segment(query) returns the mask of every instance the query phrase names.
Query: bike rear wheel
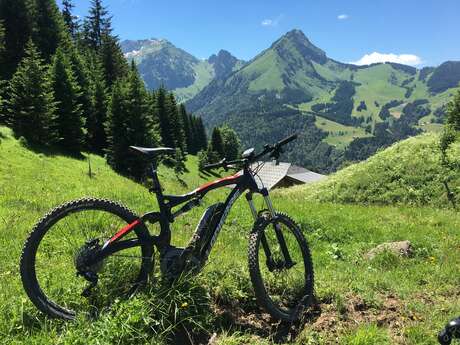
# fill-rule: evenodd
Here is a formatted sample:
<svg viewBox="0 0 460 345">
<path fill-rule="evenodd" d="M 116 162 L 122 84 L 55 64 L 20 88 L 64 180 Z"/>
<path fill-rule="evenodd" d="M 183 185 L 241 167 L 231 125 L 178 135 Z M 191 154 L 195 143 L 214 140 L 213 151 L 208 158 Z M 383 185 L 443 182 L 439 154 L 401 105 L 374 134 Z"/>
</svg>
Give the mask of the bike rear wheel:
<svg viewBox="0 0 460 345">
<path fill-rule="evenodd" d="M 258 218 L 250 235 L 249 248 L 249 270 L 258 303 L 276 319 L 291 322 L 297 320 L 305 309 L 312 303 L 314 282 L 313 267 L 307 242 L 298 225 L 286 215 L 277 213 L 272 218 L 269 213 L 264 213 Z"/>
<path fill-rule="evenodd" d="M 139 246 L 124 249 L 115 252 L 89 268 L 90 271 L 98 276 L 98 281 L 96 286 L 86 298 L 81 295 L 89 285 L 88 280 L 77 274 L 77 263 L 85 255 L 91 254 L 90 250 L 97 250 L 122 227 L 135 221 L 138 217 L 123 205 L 108 200 L 87 198 L 69 202 L 54 209 L 38 222 L 24 245 L 20 265 L 21 277 L 25 291 L 37 308 L 49 316 L 69 320 L 74 319 L 77 312 L 94 312 L 110 304 L 114 298 L 133 292 L 136 287 L 146 282 L 153 265 L 153 248 L 141 241 Z M 149 232 L 142 223 L 123 239 L 145 239 Z"/>
</svg>

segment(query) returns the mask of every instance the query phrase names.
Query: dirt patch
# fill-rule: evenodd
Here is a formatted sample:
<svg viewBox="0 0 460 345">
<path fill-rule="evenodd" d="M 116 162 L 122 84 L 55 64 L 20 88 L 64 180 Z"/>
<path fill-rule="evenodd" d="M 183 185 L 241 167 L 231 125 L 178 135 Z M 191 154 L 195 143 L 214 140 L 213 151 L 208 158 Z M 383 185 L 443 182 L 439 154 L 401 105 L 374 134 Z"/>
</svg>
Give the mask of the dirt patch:
<svg viewBox="0 0 460 345">
<path fill-rule="evenodd" d="M 281 322 L 272 318 L 270 314 L 264 312 L 259 308 L 255 306 L 244 306 L 233 303 L 232 305 L 213 305 L 213 311 L 219 321 L 219 328 L 235 330 L 239 330 L 243 332 L 249 332 L 261 338 L 268 340 L 273 343 L 288 343 L 295 340 L 297 336 L 304 328 L 306 324 L 310 324 L 320 317 L 320 309 L 316 304 L 306 312 L 302 320 L 294 323 Z"/>
<path fill-rule="evenodd" d="M 245 306 L 234 303 L 230 305 L 213 305 L 213 311 L 217 318 L 220 329 L 237 330 L 251 333 L 255 336 L 266 339 L 274 343 L 288 343 L 294 341 L 303 330 L 318 332 L 334 343 L 340 336 L 362 324 L 373 323 L 389 329 L 395 343 L 403 343 L 403 331 L 404 322 L 411 320 L 417 320 L 419 316 L 413 315 L 407 311 L 405 303 L 396 296 L 391 294 L 379 296 L 379 304 L 369 303 L 357 294 L 348 294 L 344 299 L 344 303 L 339 305 L 331 298 L 318 301 L 305 315 L 303 321 L 293 324 L 282 323 L 271 318 L 271 316 L 254 306 Z"/>
<path fill-rule="evenodd" d="M 385 327 L 390 329 L 395 342 L 400 343 L 402 334 L 403 321 L 407 316 L 405 305 L 397 296 L 391 295 L 384 295 L 380 296 L 381 302 L 378 306 L 374 305 L 370 305 L 360 296 L 356 294 L 350 294 L 345 297 L 345 304 L 338 309 L 337 304 L 329 300 L 322 301 L 319 305 L 321 312 L 320 316 L 310 325 L 305 325 L 310 329 L 320 333 L 326 333 L 330 339 L 337 339 L 339 335 L 355 328 L 359 325 L 369 323 L 375 323 L 380 327 Z"/>
</svg>

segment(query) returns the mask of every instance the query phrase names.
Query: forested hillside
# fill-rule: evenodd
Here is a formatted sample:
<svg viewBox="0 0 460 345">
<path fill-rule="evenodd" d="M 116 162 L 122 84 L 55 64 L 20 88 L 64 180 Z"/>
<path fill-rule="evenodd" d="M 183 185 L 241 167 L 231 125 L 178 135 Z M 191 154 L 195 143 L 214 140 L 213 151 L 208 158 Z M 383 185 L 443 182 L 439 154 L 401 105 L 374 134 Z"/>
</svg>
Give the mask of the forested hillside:
<svg viewBox="0 0 460 345">
<path fill-rule="evenodd" d="M 64 0 L 62 13 L 54 0 L 1 0 L 0 8 L 0 123 L 10 126 L 17 138 L 21 138 L 29 147 L 41 150 L 53 149 L 78 157 L 83 150 L 106 156 L 107 161 L 116 171 L 139 180 L 144 176 L 146 161 L 129 153 L 129 145 L 148 146 L 165 145 L 176 149 L 176 154 L 170 163 L 175 165 L 179 172 L 184 170 L 185 153 L 195 154 L 207 147 L 207 138 L 201 118 L 190 115 L 183 105 L 178 104 L 174 95 L 162 87 L 152 91 L 146 89 L 134 63 L 128 64 L 123 55 L 118 38 L 114 35 L 110 15 L 100 0 L 92 0 L 88 14 L 82 20 L 73 15 L 73 3 L 69 0 Z"/>
<path fill-rule="evenodd" d="M 299 30 L 292 30 L 247 63 L 238 60 L 226 51 L 205 60 L 200 60 L 164 39 L 157 39 L 121 42 L 126 58 L 138 63 L 143 78 L 150 87 L 163 84 L 170 86 L 180 101 L 186 101 L 189 109 L 202 116 L 209 131 L 214 127 L 226 123 L 237 130 L 241 137 L 243 146 L 258 146 L 295 131 L 302 133 L 302 143 L 291 146 L 288 158 L 315 171 L 329 172 L 355 161 L 366 159 L 380 149 L 388 146 L 395 142 L 423 132 L 438 132 L 444 119 L 446 103 L 452 96 L 460 80 L 460 62 L 448 61 L 437 67 L 425 67 L 420 69 L 395 63 L 390 63 L 359 66 L 339 62 L 328 57 L 324 51 L 317 47 Z"/>
<path fill-rule="evenodd" d="M 278 138 L 281 134 L 292 131 L 300 131 L 302 139 L 288 151 L 290 159 L 313 170 L 332 171 L 346 162 L 366 159 L 380 148 L 386 147 L 397 141 L 426 131 L 435 132 L 439 130 L 444 119 L 446 104 L 454 93 L 460 80 L 460 62 L 448 61 L 435 68 L 418 69 L 408 66 L 392 63 L 358 66 L 339 62 L 329 58 L 326 53 L 311 43 L 300 30 L 293 30 L 286 34 L 236 72 L 223 79 L 214 80 L 191 100 L 187 102 L 188 108 L 203 117 L 207 126 L 211 127 L 225 122 L 236 129 L 245 145 L 261 145 L 269 138 Z"/>
</svg>

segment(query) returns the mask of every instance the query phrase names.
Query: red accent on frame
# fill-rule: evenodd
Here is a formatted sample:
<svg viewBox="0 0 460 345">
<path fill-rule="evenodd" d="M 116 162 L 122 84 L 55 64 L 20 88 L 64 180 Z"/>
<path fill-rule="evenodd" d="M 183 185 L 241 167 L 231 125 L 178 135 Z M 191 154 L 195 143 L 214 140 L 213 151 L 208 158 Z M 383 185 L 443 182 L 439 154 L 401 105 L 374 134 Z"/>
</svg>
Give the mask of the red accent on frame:
<svg viewBox="0 0 460 345">
<path fill-rule="evenodd" d="M 111 243 L 119 239 L 129 232 L 130 231 L 136 226 L 142 222 L 138 219 L 136 220 L 130 224 L 127 225 L 118 231 L 109 241 L 109 243 Z"/>
<path fill-rule="evenodd" d="M 209 187 L 213 185 L 221 182 L 226 181 L 232 180 L 237 178 L 241 175 L 238 173 L 236 173 L 236 174 L 222 178 L 216 180 L 211 182 L 209 182 L 199 187 L 194 191 L 196 192 L 200 192 Z"/>
</svg>

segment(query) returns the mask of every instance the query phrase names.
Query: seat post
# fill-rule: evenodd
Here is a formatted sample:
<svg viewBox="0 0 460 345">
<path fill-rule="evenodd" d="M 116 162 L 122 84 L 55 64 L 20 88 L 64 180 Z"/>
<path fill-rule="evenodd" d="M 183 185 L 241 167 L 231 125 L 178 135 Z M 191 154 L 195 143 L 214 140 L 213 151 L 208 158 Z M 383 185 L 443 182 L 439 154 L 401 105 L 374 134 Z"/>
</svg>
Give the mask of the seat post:
<svg viewBox="0 0 460 345">
<path fill-rule="evenodd" d="M 159 237 L 163 247 L 170 244 L 171 240 L 171 234 L 169 224 L 171 216 L 169 207 L 165 204 L 164 199 L 163 193 L 157 172 L 157 165 L 155 161 L 152 161 L 150 165 L 150 171 L 153 183 L 150 189 L 151 192 L 156 194 L 157 199 L 161 217 L 160 220 L 160 226 L 161 228 Z"/>
<path fill-rule="evenodd" d="M 150 165 L 150 172 L 152 180 L 152 189 L 151 187 L 150 191 L 157 194 L 158 196 L 159 192 L 161 195 L 162 193 L 161 187 L 157 172 L 157 166 L 155 161 L 152 161 Z"/>
</svg>

